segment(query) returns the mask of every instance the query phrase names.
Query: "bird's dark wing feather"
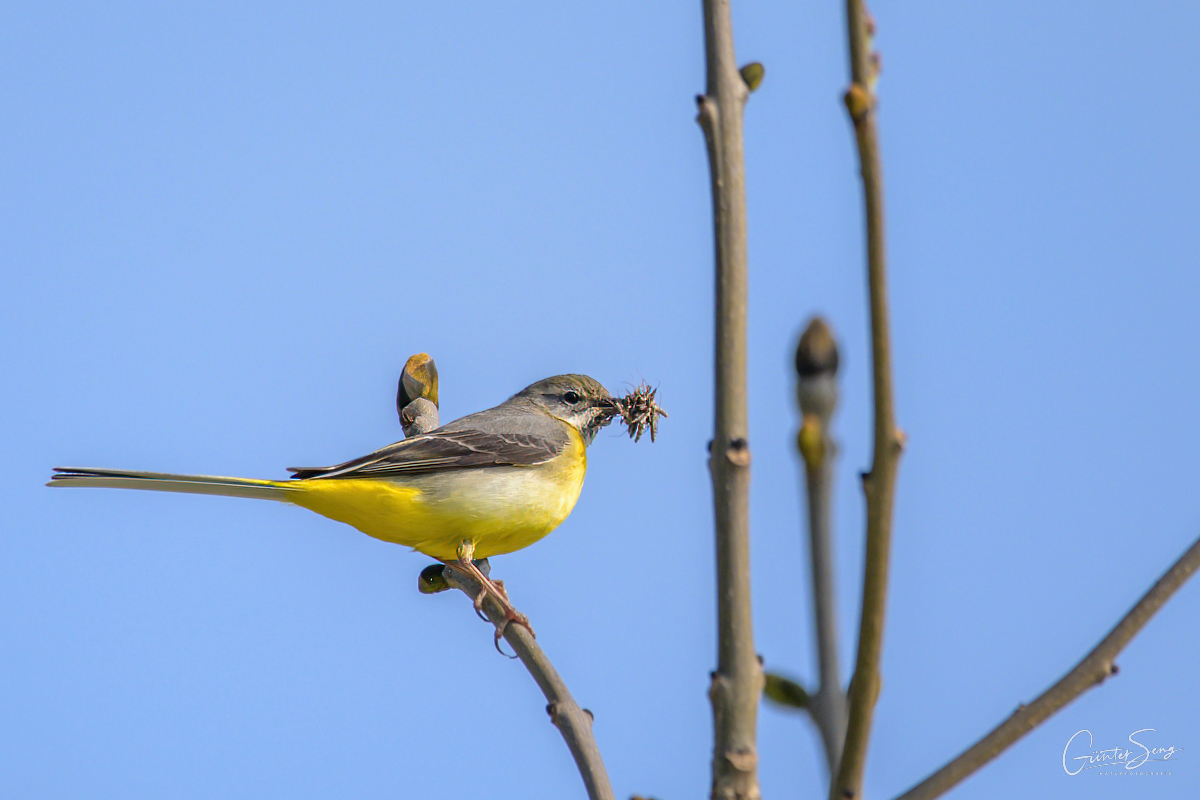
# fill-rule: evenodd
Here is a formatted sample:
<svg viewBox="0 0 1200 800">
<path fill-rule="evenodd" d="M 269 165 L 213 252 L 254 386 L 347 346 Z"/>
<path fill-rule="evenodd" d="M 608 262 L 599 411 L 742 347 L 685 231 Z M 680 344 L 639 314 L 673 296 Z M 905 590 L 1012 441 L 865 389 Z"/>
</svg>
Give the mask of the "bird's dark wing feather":
<svg viewBox="0 0 1200 800">
<path fill-rule="evenodd" d="M 568 434 L 555 426 L 550 436 L 520 432 L 497 432 L 468 429 L 454 430 L 442 429 L 401 441 L 370 454 L 335 466 L 319 468 L 289 468 L 294 479 L 346 478 L 405 476 L 488 466 L 524 466 L 542 463 L 556 457 L 569 443 Z"/>
</svg>

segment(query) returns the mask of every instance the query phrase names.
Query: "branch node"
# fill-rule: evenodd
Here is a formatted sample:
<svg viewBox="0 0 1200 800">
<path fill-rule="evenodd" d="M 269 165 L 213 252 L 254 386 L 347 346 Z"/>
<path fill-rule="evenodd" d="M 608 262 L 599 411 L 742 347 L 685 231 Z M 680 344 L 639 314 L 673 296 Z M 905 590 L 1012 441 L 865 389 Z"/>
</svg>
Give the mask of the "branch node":
<svg viewBox="0 0 1200 800">
<path fill-rule="evenodd" d="M 723 676 L 717 671 L 710 672 L 711 679 L 709 693 L 710 701 L 714 704 L 714 708 L 717 708 L 718 699 L 728 693 L 728 679 Z"/>
<path fill-rule="evenodd" d="M 595 716 L 591 710 L 587 708 L 582 708 L 583 713 L 587 715 L 589 722 L 594 722 Z"/>
<path fill-rule="evenodd" d="M 867 117 L 873 106 L 873 99 L 866 87 L 854 82 L 846 92 L 843 99 L 852 121 L 857 124 Z"/>
<path fill-rule="evenodd" d="M 744 438 L 736 437 L 730 440 L 726 452 L 726 457 L 734 466 L 744 467 L 750 465 L 751 457 L 748 443 Z"/>
<path fill-rule="evenodd" d="M 712 137 L 715 130 L 717 115 L 718 117 L 718 104 L 711 98 L 706 95 L 696 95 L 696 101 L 698 109 L 697 120 L 705 132 L 707 136 Z"/>
<path fill-rule="evenodd" d="M 735 770 L 745 773 L 749 773 L 753 771 L 757 765 L 758 761 L 757 755 L 754 751 L 748 750 L 736 750 L 732 751 L 727 751 L 723 754 L 725 759 L 732 765 Z"/>
</svg>

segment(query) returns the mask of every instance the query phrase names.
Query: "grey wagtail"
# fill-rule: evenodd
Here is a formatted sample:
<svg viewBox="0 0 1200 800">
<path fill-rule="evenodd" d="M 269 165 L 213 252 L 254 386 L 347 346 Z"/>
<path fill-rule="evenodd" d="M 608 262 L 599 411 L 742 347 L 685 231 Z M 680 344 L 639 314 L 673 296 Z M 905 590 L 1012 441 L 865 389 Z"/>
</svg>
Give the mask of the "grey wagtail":
<svg viewBox="0 0 1200 800">
<path fill-rule="evenodd" d="M 501 603 L 508 620 L 529 624 L 509 603 L 503 589 L 483 575 L 472 561 L 523 549 L 544 537 L 566 519 L 580 494 L 586 469 L 586 447 L 618 412 L 617 404 L 600 383 L 585 375 L 561 375 L 536 382 L 496 407 L 467 416 L 429 432 L 418 434 L 359 458 L 331 467 L 289 469 L 293 478 L 281 481 L 99 469 L 55 468 L 49 487 L 106 487 L 217 495 L 289 502 L 350 525 L 375 538 L 401 544 L 467 572 Z"/>
</svg>

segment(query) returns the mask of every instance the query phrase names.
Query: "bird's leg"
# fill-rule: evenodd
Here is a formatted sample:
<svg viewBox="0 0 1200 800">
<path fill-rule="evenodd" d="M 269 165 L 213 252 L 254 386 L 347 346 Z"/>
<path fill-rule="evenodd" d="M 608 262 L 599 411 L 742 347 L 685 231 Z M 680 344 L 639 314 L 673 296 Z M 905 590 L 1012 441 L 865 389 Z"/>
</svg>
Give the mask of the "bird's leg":
<svg viewBox="0 0 1200 800">
<path fill-rule="evenodd" d="M 511 603 L 501 581 L 492 581 L 473 561 L 474 549 L 474 542 L 464 539 L 457 550 L 457 559 L 451 565 L 468 575 L 480 584 L 481 590 L 474 599 L 474 605 L 478 613 L 482 611 L 483 602 L 486 594 L 491 594 L 504 612 L 504 619 L 496 628 L 495 638 L 497 647 L 508 624 L 514 622 L 527 628 L 532 636 L 536 636 L 527 617 L 516 610 Z"/>
</svg>

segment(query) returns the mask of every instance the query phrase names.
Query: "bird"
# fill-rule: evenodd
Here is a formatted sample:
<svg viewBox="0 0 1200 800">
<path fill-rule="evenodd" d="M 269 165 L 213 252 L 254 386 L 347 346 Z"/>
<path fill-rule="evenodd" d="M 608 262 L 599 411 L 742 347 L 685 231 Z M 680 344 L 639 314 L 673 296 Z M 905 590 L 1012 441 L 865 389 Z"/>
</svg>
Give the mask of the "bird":
<svg viewBox="0 0 1200 800">
<path fill-rule="evenodd" d="M 356 459 L 329 467 L 289 468 L 291 479 L 275 480 L 68 467 L 55 468 L 48 486 L 122 488 L 265 499 L 291 503 L 351 526 L 374 538 L 406 546 L 470 575 L 482 588 L 474 603 L 480 610 L 485 593 L 494 596 L 506 616 L 496 633 L 497 642 L 508 622 L 517 622 L 532 630 L 526 618 L 512 607 L 502 586 L 482 573 L 473 561 L 525 549 L 551 532 L 569 516 L 580 494 L 587 466 L 586 450 L 597 434 L 619 414 L 617 403 L 599 381 L 585 375 L 567 373 L 535 382 L 497 406 L 461 418 L 429 432 L 417 434 Z"/>
<path fill-rule="evenodd" d="M 398 382 L 396 404 L 402 427 L 406 436 L 429 432 L 439 427 L 438 373 L 432 357 L 425 353 L 420 353 L 410 357 L 406 363 Z"/>
</svg>

